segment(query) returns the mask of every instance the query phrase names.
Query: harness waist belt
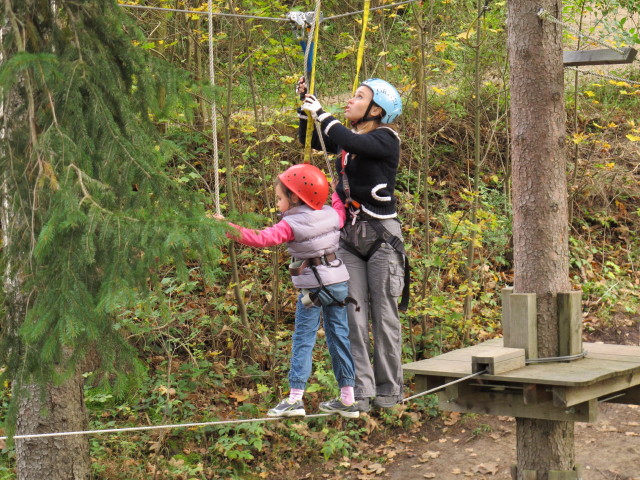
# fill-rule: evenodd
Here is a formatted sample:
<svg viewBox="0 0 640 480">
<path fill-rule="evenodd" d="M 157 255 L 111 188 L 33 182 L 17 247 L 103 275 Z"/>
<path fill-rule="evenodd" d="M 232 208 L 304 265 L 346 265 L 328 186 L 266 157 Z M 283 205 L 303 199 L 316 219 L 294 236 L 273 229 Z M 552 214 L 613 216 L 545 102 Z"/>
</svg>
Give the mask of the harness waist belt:
<svg viewBox="0 0 640 480">
<path fill-rule="evenodd" d="M 336 253 L 330 253 L 319 257 L 314 257 L 306 259 L 295 261 L 290 264 L 289 269 L 291 276 L 298 276 L 302 274 L 305 268 L 311 266 L 328 265 L 337 259 Z"/>
</svg>

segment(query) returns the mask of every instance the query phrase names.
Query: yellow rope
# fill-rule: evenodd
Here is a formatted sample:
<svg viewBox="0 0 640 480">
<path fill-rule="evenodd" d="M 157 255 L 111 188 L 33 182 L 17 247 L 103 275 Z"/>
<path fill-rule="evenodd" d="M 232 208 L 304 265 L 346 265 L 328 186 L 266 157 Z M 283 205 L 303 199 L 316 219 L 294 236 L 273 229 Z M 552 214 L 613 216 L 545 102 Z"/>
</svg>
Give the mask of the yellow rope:
<svg viewBox="0 0 640 480">
<path fill-rule="evenodd" d="M 309 80 L 308 93 L 313 94 L 315 93 L 315 79 L 317 51 L 320 16 L 320 12 L 321 0 L 316 0 L 316 7 L 314 19 L 313 45 L 312 60 L 312 67 Z M 312 136 L 315 122 L 309 113 L 308 117 L 305 141 L 305 148 L 304 163 L 311 163 L 311 150 Z"/>
<path fill-rule="evenodd" d="M 359 47 L 357 54 L 356 71 L 352 91 L 354 94 L 359 84 L 359 76 L 363 59 L 365 46 L 365 42 L 366 32 L 368 23 L 370 8 L 370 0 L 365 0 L 364 5 L 363 17 L 362 22 L 362 31 L 360 40 Z"/>
</svg>

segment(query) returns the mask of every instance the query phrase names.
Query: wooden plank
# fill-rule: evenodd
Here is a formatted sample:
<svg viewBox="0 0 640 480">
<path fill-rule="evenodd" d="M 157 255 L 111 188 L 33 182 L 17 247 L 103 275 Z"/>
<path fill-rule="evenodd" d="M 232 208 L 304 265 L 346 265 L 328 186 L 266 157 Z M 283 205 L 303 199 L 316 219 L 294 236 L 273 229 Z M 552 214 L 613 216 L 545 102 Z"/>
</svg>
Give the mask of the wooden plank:
<svg viewBox="0 0 640 480">
<path fill-rule="evenodd" d="M 525 367 L 525 353 L 524 349 L 520 349 L 501 347 L 493 350 L 494 351 L 484 353 L 480 355 L 474 355 L 471 357 L 472 367 L 472 372 L 476 373 L 486 369 L 490 375 L 495 375 Z"/>
<path fill-rule="evenodd" d="M 558 322 L 558 332 L 559 338 L 558 351 L 560 356 L 576 355 L 582 352 L 582 291 L 572 291 L 570 292 L 562 292 L 557 294 Z"/>
<path fill-rule="evenodd" d="M 485 392 L 479 388 L 470 386 L 466 384 L 456 384 L 457 388 L 455 392 L 450 392 L 451 396 L 444 392 L 438 392 L 439 406 L 442 410 L 469 413 L 467 412 L 499 416 L 510 416 L 522 418 L 531 418 L 556 421 L 593 422 L 597 417 L 597 401 L 593 400 L 568 408 L 555 407 L 551 401 L 528 405 L 524 404 L 523 395 L 506 392 Z"/>
<path fill-rule="evenodd" d="M 591 343 L 584 343 L 583 347 L 587 352 L 588 357 L 593 358 L 606 358 L 606 359 L 636 362 L 640 363 L 640 346 Z"/>
<path fill-rule="evenodd" d="M 570 363 L 535 364 L 496 375 L 486 375 L 485 379 L 510 382 L 533 383 L 574 387 L 591 385 L 609 378 L 633 374 L 640 369 L 640 363 L 625 362 L 587 357 Z M 448 361 L 436 358 L 414 363 L 404 367 L 404 373 L 411 374 L 459 377 L 471 374 L 471 357 L 466 361 Z"/>
<path fill-rule="evenodd" d="M 578 476 L 575 470 L 566 471 L 550 470 L 548 473 L 548 480 L 578 480 Z"/>
<path fill-rule="evenodd" d="M 605 65 L 618 64 L 628 64 L 633 62 L 637 53 L 635 49 L 628 47 L 621 50 L 622 54 L 611 49 L 602 49 L 575 51 L 567 51 L 563 52 L 563 66 Z"/>
<path fill-rule="evenodd" d="M 537 358 L 537 322 L 536 295 L 528 293 L 513 293 L 509 295 L 510 307 L 510 325 L 508 334 L 504 336 L 504 346 L 511 348 L 524 348 L 526 353 L 526 358 Z"/>
<path fill-rule="evenodd" d="M 585 387 L 553 387 L 553 397 L 555 405 L 565 407 L 575 405 L 591 399 L 609 395 L 635 386 L 640 385 L 640 371 L 635 371 L 630 374 L 607 379 Z"/>
<path fill-rule="evenodd" d="M 538 479 L 537 472 L 533 470 L 524 470 L 523 473 L 522 479 L 525 480 L 536 480 Z"/>
<path fill-rule="evenodd" d="M 502 312 L 502 316 L 501 320 L 502 324 L 503 336 L 505 338 L 511 338 L 511 330 L 512 326 L 510 320 L 510 302 L 509 298 L 513 291 L 513 287 L 506 287 L 501 290 Z"/>
</svg>

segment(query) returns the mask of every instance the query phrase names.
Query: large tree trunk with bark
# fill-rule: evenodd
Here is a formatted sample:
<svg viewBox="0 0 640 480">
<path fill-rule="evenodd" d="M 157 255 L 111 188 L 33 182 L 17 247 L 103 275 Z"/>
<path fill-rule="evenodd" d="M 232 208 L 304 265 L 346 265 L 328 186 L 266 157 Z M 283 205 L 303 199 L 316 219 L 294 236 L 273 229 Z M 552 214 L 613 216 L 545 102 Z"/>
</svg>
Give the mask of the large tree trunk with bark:
<svg viewBox="0 0 640 480">
<path fill-rule="evenodd" d="M 23 282 L 24 274 L 21 268 L 30 252 L 28 241 L 29 222 L 24 209 L 16 208 L 19 196 L 11 190 L 11 171 L 0 172 L 0 219 L 1 245 L 5 255 L 10 249 L 21 253 L 5 263 L 2 273 L 2 283 L 5 315 L 0 326 L 0 334 L 11 339 L 7 343 L 19 358 L 24 349 L 19 330 L 25 319 L 29 304 L 29 299 L 33 293 L 28 291 Z M 88 423 L 84 400 L 83 377 L 78 373 L 71 378 L 65 378 L 59 386 L 49 383 L 42 385 L 32 384 L 20 387 L 14 383 L 13 394 L 19 403 L 16 425 L 16 435 L 86 430 Z M 16 440 L 16 461 L 18 480 L 87 480 L 90 474 L 90 460 L 88 442 L 85 436 L 67 436 L 39 439 Z M 23 99 L 11 91 L 0 104 L 0 140 L 4 141 L 12 135 L 11 127 L 6 120 L 11 117 L 14 125 L 26 120 L 15 121 L 17 116 L 24 116 Z M 0 27 L 0 41 L 7 33 L 8 27 Z M 4 57 L 4 51 L 0 51 L 0 63 Z M 5 150 L 1 155 L 10 156 Z M 14 244 L 21 248 L 13 249 Z"/>
<path fill-rule="evenodd" d="M 561 1 L 551 0 L 532 2 L 525 0 L 508 0 L 508 47 L 510 68 L 513 206 L 514 274 L 514 293 L 536 293 L 537 299 L 538 357 L 557 356 L 558 350 L 557 292 L 570 291 L 568 271 L 569 267 L 565 143 L 565 118 L 561 26 L 538 19 L 537 11 L 541 6 L 557 18 L 561 18 L 562 8 Z M 523 479 L 524 470 L 537 471 L 537 480 L 547 480 L 549 470 L 569 471 L 574 468 L 574 423 L 523 419 L 517 419 L 517 452 L 518 480 Z"/>
<path fill-rule="evenodd" d="M 48 384 L 44 386 L 30 385 L 19 401 L 19 411 L 16 435 L 24 434 L 87 430 L 87 419 L 83 397 L 83 379 L 81 375 L 77 375 L 58 386 Z M 83 434 L 74 436 L 52 437 L 16 440 L 16 460 L 18 480 L 87 480 L 90 474 L 90 459 L 87 438 Z"/>
</svg>

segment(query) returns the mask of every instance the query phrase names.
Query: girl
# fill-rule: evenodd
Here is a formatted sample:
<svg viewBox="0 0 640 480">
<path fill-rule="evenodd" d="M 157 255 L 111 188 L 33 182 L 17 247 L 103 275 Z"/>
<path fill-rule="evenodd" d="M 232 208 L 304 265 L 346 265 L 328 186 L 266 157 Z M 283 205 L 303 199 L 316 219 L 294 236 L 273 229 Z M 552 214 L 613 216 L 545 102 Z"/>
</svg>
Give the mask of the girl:
<svg viewBox="0 0 640 480">
<path fill-rule="evenodd" d="M 358 311 L 350 306 L 348 311 L 351 349 L 356 371 L 355 394 L 359 411 L 368 411 L 372 397 L 374 406 L 388 408 L 402 400 L 403 378 L 401 360 L 401 328 L 399 318 L 398 297 L 403 294 L 402 308 L 406 308 L 409 272 L 402 240 L 401 226 L 397 218 L 394 191 L 400 152 L 400 140 L 398 134 L 389 124 L 399 116 L 402 110 L 401 98 L 396 89 L 386 81 L 374 78 L 362 82 L 346 106 L 345 117 L 351 122 L 351 129 L 345 127 L 331 115 L 323 111 L 320 103 L 313 95 L 307 95 L 301 108 L 320 123 L 325 145 L 328 151 L 339 154 L 336 170 L 340 173 L 336 192 L 348 209 L 346 226 L 342 230 L 338 255 L 349 271 L 349 293 L 363 307 Z M 299 138 L 304 143 L 308 117 L 300 112 Z M 371 362 L 369 333 L 370 327 L 373 335 L 373 358 Z M 298 94 L 307 91 L 303 78 L 298 84 Z M 315 134 L 311 146 L 316 149 L 322 148 Z"/>
<path fill-rule="evenodd" d="M 345 221 L 345 208 L 336 193 L 332 197 L 333 207 L 325 205 L 329 189 L 326 177 L 322 171 L 310 164 L 299 164 L 291 167 L 278 176 L 275 188 L 278 210 L 282 213 L 283 219 L 271 227 L 261 230 L 252 230 L 229 224 L 237 229 L 237 235 L 227 235 L 243 244 L 256 247 L 265 247 L 286 243 L 292 258 L 290 271 L 294 285 L 302 290 L 297 300 L 289 378 L 290 394 L 266 414 L 271 417 L 302 416 L 306 414 L 302 398 L 312 368 L 312 354 L 322 310 L 327 343 L 331 357 L 333 370 L 340 388 L 340 397 L 320 404 L 320 410 L 350 418 L 358 418 L 359 414 L 354 401 L 354 367 L 350 349 L 346 304 L 348 272 L 342 261 L 336 258 L 340 230 Z"/>
</svg>

